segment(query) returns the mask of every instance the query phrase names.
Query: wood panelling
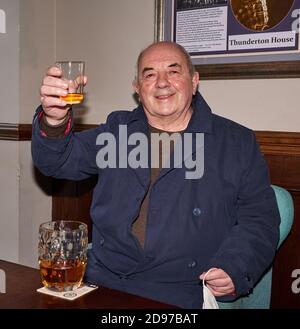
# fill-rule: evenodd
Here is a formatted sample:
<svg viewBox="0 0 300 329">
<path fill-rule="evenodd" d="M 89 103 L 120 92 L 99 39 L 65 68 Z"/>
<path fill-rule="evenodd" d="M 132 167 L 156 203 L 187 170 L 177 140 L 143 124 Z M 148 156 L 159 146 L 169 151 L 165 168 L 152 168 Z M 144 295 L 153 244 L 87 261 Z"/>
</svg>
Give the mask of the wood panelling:
<svg viewBox="0 0 300 329">
<path fill-rule="evenodd" d="M 256 136 L 269 167 L 271 183 L 285 188 L 291 193 L 294 203 L 294 223 L 288 237 L 278 251 L 275 260 L 273 270 L 272 292 L 271 305 L 272 308 L 296 308 L 300 309 L 300 294 L 294 294 L 291 288 L 294 278 L 292 278 L 292 272 L 296 269 L 300 269 L 300 133 L 276 132 L 261 132 L 256 132 Z"/>
<path fill-rule="evenodd" d="M 200 75 L 200 79 L 205 80 L 243 79 L 278 78 L 300 78 L 300 61 L 274 61 L 272 62 L 264 62 L 242 63 L 214 64 L 210 64 L 196 65 L 196 68 Z"/>
<path fill-rule="evenodd" d="M 97 182 L 98 177 L 94 176 L 90 178 L 82 181 L 76 182 L 72 181 L 64 180 L 53 179 L 53 191 L 52 214 L 52 220 L 78 220 L 84 222 L 88 225 L 89 237 L 89 241 L 91 241 L 92 229 L 92 224 L 90 216 L 90 209 L 92 198 L 92 193 L 93 189 Z"/>
<path fill-rule="evenodd" d="M 0 123 L 0 140 L 4 140 L 21 141 L 31 140 L 31 132 L 32 128 L 31 124 L 20 124 L 4 123 Z"/>
<path fill-rule="evenodd" d="M 281 155 L 296 156 L 300 156 L 300 133 L 282 132 L 258 131 L 256 133 L 257 140 L 260 146 L 262 152 L 266 155 Z"/>
<path fill-rule="evenodd" d="M 75 127 L 75 131 L 78 132 L 86 130 L 91 129 L 98 127 L 98 125 L 92 124 L 76 124 Z"/>
<path fill-rule="evenodd" d="M 0 123 L 0 140 L 23 141 L 27 141 L 31 140 L 32 126 L 31 124 L 24 124 L 4 123 Z M 97 125 L 83 124 L 76 124 L 75 129 L 75 131 L 79 132 L 85 130 L 91 129 L 97 127 Z"/>
</svg>

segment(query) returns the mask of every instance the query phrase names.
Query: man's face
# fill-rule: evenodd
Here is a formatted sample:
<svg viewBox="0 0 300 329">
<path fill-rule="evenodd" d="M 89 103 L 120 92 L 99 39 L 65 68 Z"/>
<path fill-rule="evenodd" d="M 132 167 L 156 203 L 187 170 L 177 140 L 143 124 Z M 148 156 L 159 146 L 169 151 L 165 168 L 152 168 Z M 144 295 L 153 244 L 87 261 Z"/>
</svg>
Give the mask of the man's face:
<svg viewBox="0 0 300 329">
<path fill-rule="evenodd" d="M 159 44 L 148 48 L 143 55 L 138 70 L 138 81 L 134 84 L 135 90 L 138 94 L 145 110 L 147 117 L 152 116 L 159 118 L 171 117 L 175 118 L 190 109 L 192 97 L 196 91 L 199 80 L 198 72 L 192 78 L 184 56 L 178 49 L 171 45 Z"/>
</svg>

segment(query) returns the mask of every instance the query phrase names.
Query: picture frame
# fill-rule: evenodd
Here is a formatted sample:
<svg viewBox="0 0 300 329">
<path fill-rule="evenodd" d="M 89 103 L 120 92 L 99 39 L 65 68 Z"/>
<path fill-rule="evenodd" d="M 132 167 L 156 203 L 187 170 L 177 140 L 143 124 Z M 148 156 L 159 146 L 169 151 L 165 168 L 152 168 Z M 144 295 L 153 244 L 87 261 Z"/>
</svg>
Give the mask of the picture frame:
<svg viewBox="0 0 300 329">
<path fill-rule="evenodd" d="M 209 62 L 208 58 L 203 57 L 202 61 L 198 62 L 192 59 L 195 66 L 200 75 L 200 79 L 205 80 L 242 79 L 292 78 L 300 78 L 300 51 L 298 53 L 279 55 L 262 54 L 255 56 L 236 56 L 226 61 L 222 62 L 222 59 L 217 58 L 217 62 Z M 173 41 L 170 32 L 174 23 L 171 13 L 171 9 L 174 0 L 155 0 L 155 41 Z"/>
</svg>

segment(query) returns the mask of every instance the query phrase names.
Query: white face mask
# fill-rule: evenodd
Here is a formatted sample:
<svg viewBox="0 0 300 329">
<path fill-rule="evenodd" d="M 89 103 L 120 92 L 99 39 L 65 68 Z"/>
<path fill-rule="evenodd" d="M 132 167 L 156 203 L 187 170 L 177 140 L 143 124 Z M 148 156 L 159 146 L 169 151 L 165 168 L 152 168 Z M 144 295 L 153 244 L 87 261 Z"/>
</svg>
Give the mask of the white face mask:
<svg viewBox="0 0 300 329">
<path fill-rule="evenodd" d="M 207 271 L 204 277 L 202 282 L 203 284 L 203 309 L 219 309 L 219 307 L 214 295 L 212 293 L 206 286 L 205 284 L 205 280 L 207 275 L 212 269 L 208 270 L 210 271 Z"/>
</svg>

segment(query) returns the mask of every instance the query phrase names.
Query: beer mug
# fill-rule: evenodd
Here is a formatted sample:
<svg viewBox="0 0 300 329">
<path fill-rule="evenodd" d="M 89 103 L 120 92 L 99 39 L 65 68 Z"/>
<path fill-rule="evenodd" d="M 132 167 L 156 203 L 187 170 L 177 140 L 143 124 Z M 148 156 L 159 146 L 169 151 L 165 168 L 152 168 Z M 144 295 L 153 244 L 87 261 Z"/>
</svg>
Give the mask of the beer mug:
<svg viewBox="0 0 300 329">
<path fill-rule="evenodd" d="M 88 238 L 88 234 L 87 225 L 78 221 L 50 221 L 40 225 L 39 230 L 39 241 L 38 248 L 40 272 L 43 285 L 51 290 L 60 291 L 70 291 L 80 287 L 85 272 L 87 260 Z"/>
</svg>

